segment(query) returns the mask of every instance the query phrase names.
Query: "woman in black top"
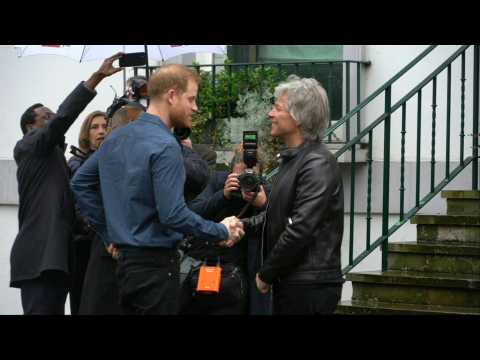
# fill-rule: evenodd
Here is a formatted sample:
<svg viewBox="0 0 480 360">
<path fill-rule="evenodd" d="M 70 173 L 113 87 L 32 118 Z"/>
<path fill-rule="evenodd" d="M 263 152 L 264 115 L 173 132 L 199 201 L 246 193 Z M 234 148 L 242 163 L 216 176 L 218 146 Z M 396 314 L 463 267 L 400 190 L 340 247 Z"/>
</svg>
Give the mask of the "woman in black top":
<svg viewBox="0 0 480 360">
<path fill-rule="evenodd" d="M 76 217 L 76 222 L 74 228 L 71 256 L 70 261 L 72 272 L 70 294 L 70 306 L 72 315 L 77 315 L 79 311 L 82 289 L 93 240 L 95 233 L 88 227 L 83 219 L 77 212 Z M 99 111 L 95 111 L 88 115 L 82 124 L 79 136 L 79 149 L 76 149 L 75 155 L 70 158 L 68 162 L 72 177 L 90 155 L 96 151 L 106 136 L 107 128 L 107 122 L 106 113 Z"/>
</svg>

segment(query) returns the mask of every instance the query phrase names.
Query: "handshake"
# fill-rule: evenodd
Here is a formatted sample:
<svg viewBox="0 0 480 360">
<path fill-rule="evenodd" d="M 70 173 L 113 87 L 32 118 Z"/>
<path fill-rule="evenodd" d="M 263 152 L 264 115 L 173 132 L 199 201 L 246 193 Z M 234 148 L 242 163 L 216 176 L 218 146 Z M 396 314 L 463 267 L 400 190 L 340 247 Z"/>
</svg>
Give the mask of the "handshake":
<svg viewBox="0 0 480 360">
<path fill-rule="evenodd" d="M 245 233 L 243 228 L 243 224 L 236 216 L 232 216 L 224 219 L 221 223 L 226 226 L 228 231 L 229 235 L 228 239 L 220 242 L 219 245 L 225 247 L 231 248 L 235 245 L 241 240 Z"/>
</svg>

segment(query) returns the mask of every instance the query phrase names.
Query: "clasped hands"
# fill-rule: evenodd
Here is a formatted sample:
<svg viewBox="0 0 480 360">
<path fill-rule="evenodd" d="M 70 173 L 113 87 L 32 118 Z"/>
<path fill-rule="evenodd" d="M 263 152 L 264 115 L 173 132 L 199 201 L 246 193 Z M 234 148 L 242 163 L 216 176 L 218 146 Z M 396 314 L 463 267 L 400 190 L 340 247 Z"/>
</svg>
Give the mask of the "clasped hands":
<svg viewBox="0 0 480 360">
<path fill-rule="evenodd" d="M 232 216 L 224 219 L 221 223 L 226 226 L 228 231 L 229 235 L 228 239 L 220 242 L 219 243 L 220 246 L 230 248 L 237 244 L 242 238 L 245 234 L 243 224 L 236 216 Z"/>
</svg>

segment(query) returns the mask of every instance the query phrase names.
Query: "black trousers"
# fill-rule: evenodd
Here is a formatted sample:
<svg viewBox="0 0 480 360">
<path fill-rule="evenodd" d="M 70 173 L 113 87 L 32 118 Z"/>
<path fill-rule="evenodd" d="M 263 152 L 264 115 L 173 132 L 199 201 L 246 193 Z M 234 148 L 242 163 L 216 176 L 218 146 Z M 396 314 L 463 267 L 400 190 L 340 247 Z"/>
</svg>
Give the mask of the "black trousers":
<svg viewBox="0 0 480 360">
<path fill-rule="evenodd" d="M 332 284 L 275 284 L 273 291 L 273 311 L 274 315 L 310 315 L 333 314 L 341 297 L 343 283 L 334 283 Z"/>
<path fill-rule="evenodd" d="M 179 254 L 176 249 L 148 248 L 120 247 L 120 255 L 117 266 L 117 276 L 119 288 L 119 297 L 122 310 L 124 314 L 137 315 L 171 315 L 178 314 L 179 302 Z"/>
<path fill-rule="evenodd" d="M 92 243 L 91 240 L 72 241 L 71 262 L 72 267 L 71 276 L 70 303 L 71 315 L 78 315 L 79 311 L 82 294 L 82 290 L 89 260 Z"/>
<path fill-rule="evenodd" d="M 95 238 L 92 243 L 92 248 L 83 286 L 82 290 L 81 301 L 79 312 L 80 315 L 120 315 L 122 312 L 119 302 L 119 292 L 116 274 L 117 263 L 106 250 L 103 243 L 100 239 Z"/>
<path fill-rule="evenodd" d="M 34 279 L 22 281 L 20 286 L 21 292 L 21 298 L 23 310 L 25 315 L 65 315 L 65 304 L 70 282 L 68 275 L 61 271 L 49 270 L 42 273 L 40 277 Z"/>
<path fill-rule="evenodd" d="M 248 300 L 249 315 L 272 315 L 272 308 L 271 293 L 263 294 L 258 291 L 256 284 L 256 275 L 261 266 L 260 259 L 261 261 L 260 248 L 260 240 L 256 237 L 250 236 L 243 239 L 248 241 L 247 247 L 248 253 L 247 259 L 248 293 L 249 293 Z"/>
</svg>

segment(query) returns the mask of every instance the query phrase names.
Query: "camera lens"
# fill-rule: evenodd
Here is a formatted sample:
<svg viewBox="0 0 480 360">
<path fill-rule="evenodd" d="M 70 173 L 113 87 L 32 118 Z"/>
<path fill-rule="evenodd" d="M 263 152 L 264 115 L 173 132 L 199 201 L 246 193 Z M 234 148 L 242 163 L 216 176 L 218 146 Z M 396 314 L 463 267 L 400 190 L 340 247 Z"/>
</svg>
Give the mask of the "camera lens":
<svg viewBox="0 0 480 360">
<path fill-rule="evenodd" d="M 252 172 L 247 172 L 238 177 L 239 180 L 241 189 L 246 192 L 254 192 L 258 190 L 258 187 L 260 183 L 260 180 L 256 174 Z"/>
</svg>

